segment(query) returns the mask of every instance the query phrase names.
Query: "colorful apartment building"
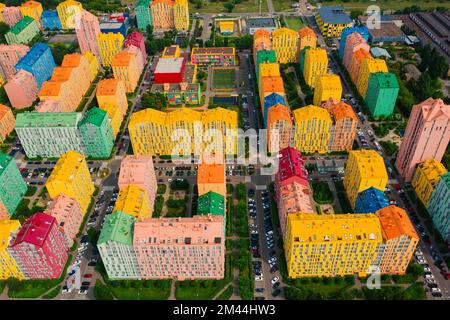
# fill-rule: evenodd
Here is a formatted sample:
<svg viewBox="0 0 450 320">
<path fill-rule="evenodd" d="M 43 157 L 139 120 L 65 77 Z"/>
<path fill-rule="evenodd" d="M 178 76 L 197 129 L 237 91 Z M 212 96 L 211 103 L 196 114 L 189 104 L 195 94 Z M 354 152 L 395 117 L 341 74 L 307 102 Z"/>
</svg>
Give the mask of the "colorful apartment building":
<svg viewBox="0 0 450 320">
<path fill-rule="evenodd" d="M 39 104 L 35 107 L 35 111 L 38 112 L 46 112 L 55 113 L 64 112 L 64 110 L 59 101 L 51 99 L 47 99 L 47 100 L 39 102 Z"/>
<path fill-rule="evenodd" d="M 327 110 L 323 108 L 311 105 L 305 107 L 299 108 L 293 111 L 293 115 L 295 124 L 293 132 L 293 145 L 298 151 L 308 153 L 313 153 L 317 152 L 322 154 L 327 153 L 329 149 L 330 133 L 332 124 L 332 120 Z"/>
<path fill-rule="evenodd" d="M 379 219 L 381 226 L 381 230 L 383 242 L 380 245 L 377 251 L 379 252 L 374 264 L 378 269 L 381 274 L 395 274 L 402 275 L 406 273 L 406 270 L 420 239 L 407 215 L 405 210 L 396 206 L 391 205 L 377 211 L 375 214 Z"/>
<path fill-rule="evenodd" d="M 81 99 L 77 93 L 78 90 L 71 91 L 71 83 L 75 82 L 71 72 L 74 71 L 70 68 L 62 68 L 58 67 L 54 69 L 56 70 L 58 76 L 64 76 L 64 78 L 68 80 L 70 79 L 73 81 L 48 81 L 44 82 L 41 89 L 38 95 L 41 101 L 49 100 L 58 101 L 61 107 L 63 112 L 72 112 L 76 110 Z"/>
<path fill-rule="evenodd" d="M 61 30 L 62 28 L 61 22 L 59 18 L 58 14 L 56 10 L 44 10 L 42 13 L 41 21 L 42 27 L 44 30 Z"/>
<path fill-rule="evenodd" d="M 228 66 L 234 66 L 236 58 L 235 57 L 235 47 L 216 47 L 212 48 L 193 48 L 191 52 L 191 64 L 205 65 Z"/>
<path fill-rule="evenodd" d="M 130 46 L 123 48 L 125 49 L 121 52 L 124 53 L 131 54 L 136 62 L 137 75 L 138 73 L 139 77 L 142 73 L 144 69 L 145 62 L 143 58 L 142 53 L 139 48 L 134 46 L 135 45 L 130 45 Z"/>
<path fill-rule="evenodd" d="M 0 104 L 0 146 L 3 142 L 14 129 L 15 123 L 15 119 L 11 109 L 8 107 L 4 105 Z"/>
<path fill-rule="evenodd" d="M 363 50 L 369 52 L 370 52 L 370 47 L 367 42 L 362 35 L 357 32 L 354 32 L 347 37 L 345 47 L 343 53 L 342 60 L 342 64 L 347 68 L 345 69 L 349 70 L 352 63 L 353 55 L 359 50 Z"/>
<path fill-rule="evenodd" d="M 9 45 L 1 44 L 0 47 L 0 77 L 6 81 L 10 79 L 16 72 L 15 67 L 19 60 L 25 56 L 29 50 L 29 46 L 20 44 L 18 45 Z"/>
<path fill-rule="evenodd" d="M 284 84 L 283 80 L 281 76 L 276 76 L 272 77 L 262 77 L 260 84 L 260 91 L 259 91 L 264 122 L 266 127 L 267 121 L 267 116 L 269 108 L 273 106 L 278 103 L 283 104 L 281 105 L 286 105 L 285 96 Z"/>
<path fill-rule="evenodd" d="M 22 2 L 20 9 L 24 17 L 27 16 L 32 18 L 36 21 L 40 28 L 42 28 L 41 22 L 41 18 L 43 11 L 43 9 L 42 4 L 36 1 L 27 1 L 23 3 Z"/>
<path fill-rule="evenodd" d="M 146 189 L 137 186 L 133 184 L 130 184 L 120 189 L 118 197 L 113 211 L 115 212 L 119 211 L 133 216 L 138 219 L 145 218 L 151 218 L 151 214 L 153 210 L 150 208 L 147 194 Z"/>
<path fill-rule="evenodd" d="M 104 79 L 100 81 L 97 86 L 96 97 L 98 104 L 101 109 L 106 105 L 111 105 L 118 108 L 118 109 L 122 115 L 126 114 L 128 107 L 128 101 L 126 95 L 126 90 L 123 81 L 116 79 L 110 78 L 112 79 Z"/>
<path fill-rule="evenodd" d="M 389 206 L 389 203 L 384 192 L 374 187 L 371 187 L 359 193 L 358 194 L 356 199 L 355 208 L 355 213 L 374 213 L 379 210 L 385 207 Z"/>
<path fill-rule="evenodd" d="M 260 64 L 269 63 L 276 63 L 276 55 L 274 50 L 260 50 L 256 52 L 256 66 L 255 64 L 256 74 L 256 75 L 259 80 L 259 68 Z"/>
<path fill-rule="evenodd" d="M 124 118 L 124 113 L 123 115 L 121 111 L 117 106 L 110 104 L 105 104 L 100 107 L 100 108 L 106 112 L 109 120 L 110 125 L 112 129 L 114 140 L 117 136 L 120 130 L 120 128 Z"/>
<path fill-rule="evenodd" d="M 289 146 L 292 134 L 293 124 L 291 114 L 289 108 L 281 104 L 277 104 L 268 110 L 267 123 L 267 142 L 268 152 L 272 154 L 277 152 Z"/>
<path fill-rule="evenodd" d="M 78 127 L 84 148 L 84 152 L 87 157 L 98 158 L 109 158 L 111 154 L 114 144 L 114 138 L 112 129 L 106 111 L 98 108 L 92 108 L 87 111 L 78 125 Z"/>
<path fill-rule="evenodd" d="M 62 273 L 68 257 L 68 249 L 66 240 L 62 230 L 59 227 L 56 218 L 40 212 L 38 212 L 26 219 L 16 237 L 7 249 L 15 260 L 19 268 L 28 280 L 41 280 L 58 279 Z"/>
<path fill-rule="evenodd" d="M 388 116 L 392 115 L 396 102 L 399 90 L 399 84 L 396 75 L 393 73 L 372 73 L 369 78 L 368 86 L 365 98 L 365 101 L 371 114 L 373 117 Z"/>
<path fill-rule="evenodd" d="M 133 93 L 137 86 L 139 79 L 140 75 L 137 64 L 136 55 L 123 51 L 113 57 L 111 65 L 115 79 L 122 80 L 125 85 L 126 93 Z"/>
<path fill-rule="evenodd" d="M 173 218 L 143 219 L 135 223 L 133 245 L 142 279 L 175 279 L 181 281 L 199 279 L 220 279 L 224 277 L 225 249 L 224 216 L 213 216 L 196 216 L 188 218 Z"/>
<path fill-rule="evenodd" d="M 121 52 L 124 40 L 124 36 L 120 33 L 114 33 L 108 32 L 110 33 L 99 33 L 97 39 L 99 54 L 101 59 L 101 63 L 103 67 L 110 67 L 114 56 Z"/>
<path fill-rule="evenodd" d="M 6 280 L 10 278 L 15 278 L 20 280 L 24 280 L 25 276 L 18 267 L 16 262 L 14 258 L 8 251 L 8 247 L 13 239 L 13 237 L 19 230 L 21 226 L 19 220 L 0 220 L 0 280 Z"/>
<path fill-rule="evenodd" d="M 77 201 L 70 197 L 61 194 L 51 201 L 49 205 L 44 212 L 46 214 L 55 218 L 57 226 L 63 231 L 68 248 L 71 248 L 82 223 L 84 215 Z"/>
<path fill-rule="evenodd" d="M 84 156 L 74 151 L 69 151 L 60 157 L 45 185 L 51 199 L 53 199 L 61 195 L 65 195 L 74 199 L 78 202 L 83 213 L 84 216 L 91 201 L 91 198 L 94 192 L 94 185 L 92 182 L 88 167 Z"/>
<path fill-rule="evenodd" d="M 173 8 L 174 22 L 174 26 L 177 31 L 187 31 L 189 28 L 189 4 L 188 0 L 175 0 L 174 3 Z"/>
<path fill-rule="evenodd" d="M 127 188 L 127 186 L 134 186 L 142 190 L 144 190 L 148 198 L 149 216 L 152 215 L 154 204 L 157 188 L 157 184 L 152 157 L 148 156 L 132 155 L 134 156 L 127 156 L 122 160 L 118 180 L 118 185 L 121 190 Z"/>
<path fill-rule="evenodd" d="M 372 73 L 378 73 L 380 72 L 387 73 L 388 69 L 385 60 L 381 59 L 368 58 L 362 61 L 359 71 L 356 83 L 355 83 L 359 93 L 363 97 L 365 97 L 368 86 L 369 79 Z"/>
<path fill-rule="evenodd" d="M 3 8 L 2 12 L 3 22 L 7 24 L 10 28 L 13 26 L 23 18 L 22 11 L 21 13 L 20 7 L 14 6 L 10 6 Z"/>
<path fill-rule="evenodd" d="M 447 171 L 443 164 L 438 161 L 434 159 L 430 159 L 432 160 L 427 160 L 417 165 L 411 184 L 417 196 L 424 206 L 425 208 L 428 207 L 429 201 L 441 175 L 447 173 Z"/>
<path fill-rule="evenodd" d="M 85 51 L 83 54 L 86 58 L 89 64 L 90 75 L 90 79 L 92 79 L 92 81 L 96 78 L 98 73 L 99 67 L 98 57 L 93 54 L 93 53 L 89 51 Z"/>
<path fill-rule="evenodd" d="M 257 61 L 256 56 L 257 52 L 263 50 L 272 50 L 271 33 L 267 30 L 261 28 L 256 30 L 253 36 L 254 41 L 253 44 L 253 49 L 254 61 Z"/>
<path fill-rule="evenodd" d="M 331 277 L 358 274 L 360 276 L 365 276 L 370 273 L 377 250 L 382 242 L 382 232 L 379 218 L 372 214 L 343 214 L 339 215 L 331 214 L 325 215 L 301 213 L 288 215 L 284 245 L 288 276 L 292 278 L 307 277 Z"/>
<path fill-rule="evenodd" d="M 353 22 L 349 15 L 345 12 L 344 8 L 340 6 L 328 7 L 323 6 L 319 8 L 315 16 L 316 22 L 323 36 L 327 38 L 336 38 L 340 37 L 343 29 L 347 28 L 352 26 Z"/>
<path fill-rule="evenodd" d="M 278 92 L 280 93 L 273 92 L 267 95 L 263 98 L 261 102 L 262 102 L 261 105 L 263 109 L 263 115 L 264 123 L 265 127 L 267 127 L 268 119 L 268 112 L 270 108 L 278 104 L 285 106 L 287 105 L 286 100 L 284 96 L 285 95 L 284 90 L 280 91 Z"/>
<path fill-rule="evenodd" d="M 27 186 L 23 181 L 21 174 L 15 162 L 13 157 L 2 153 L 0 153 L 0 220 L 9 219 L 15 212 L 27 190 Z"/>
<path fill-rule="evenodd" d="M 222 195 L 212 191 L 211 191 L 204 194 L 198 198 L 197 213 L 195 214 L 202 216 L 212 215 L 215 216 L 223 216 L 225 220 L 225 197 Z"/>
<path fill-rule="evenodd" d="M 345 170 L 343 182 L 351 207 L 355 209 L 356 199 L 359 193 L 371 187 L 374 187 L 384 192 L 388 181 L 388 176 L 383 158 L 374 150 L 353 150 L 349 152 L 349 155 Z"/>
<path fill-rule="evenodd" d="M 364 49 L 358 49 L 353 55 L 351 59 L 351 63 L 349 68 L 347 68 L 348 71 L 353 83 L 356 85 L 359 72 L 362 62 L 368 59 L 372 58 L 370 52 Z"/>
<path fill-rule="evenodd" d="M 28 16 L 25 16 L 18 22 L 6 33 L 5 38 L 8 44 L 28 44 L 35 36 L 39 34 L 39 26 L 37 22 L 32 18 Z"/>
<path fill-rule="evenodd" d="M 78 85 L 80 87 L 80 91 L 84 96 L 84 94 L 90 86 L 91 82 L 95 79 L 96 74 L 95 72 L 95 76 L 92 71 L 93 67 L 89 57 L 92 53 L 88 51 L 83 54 L 76 53 L 70 54 L 66 54 L 63 59 L 61 66 L 67 68 L 73 68 L 76 73 L 75 74 Z M 97 67 L 99 65 L 94 62 Z"/>
<path fill-rule="evenodd" d="M 450 217 L 448 214 L 448 209 L 450 206 L 450 173 L 446 173 L 441 175 L 428 204 L 427 210 L 432 220 L 435 227 L 439 232 L 443 239 L 446 241 L 450 240 Z"/>
<path fill-rule="evenodd" d="M 300 53 L 303 49 L 307 47 L 311 48 L 315 48 L 317 44 L 317 37 L 314 32 L 310 27 L 302 27 L 298 32 L 299 37 L 298 46 L 298 53 Z"/>
<path fill-rule="evenodd" d="M 62 29 L 66 30 L 69 29 L 74 29 L 75 27 L 75 19 L 81 12 L 83 8 L 81 3 L 78 2 L 73 0 L 67 0 L 60 3 L 56 6 L 56 10 L 60 19 L 61 23 Z"/>
<path fill-rule="evenodd" d="M 281 230 L 284 238 L 286 228 L 287 215 L 300 212 L 313 213 L 312 202 L 310 198 L 311 192 L 309 185 L 307 174 L 302 157 L 300 152 L 291 147 L 283 148 L 279 153 L 279 157 L 278 170 L 275 176 L 275 181 L 274 185 Z"/>
<path fill-rule="evenodd" d="M 174 15 L 174 0 L 155 0 L 150 3 L 152 22 L 153 27 L 155 31 L 167 31 L 175 28 Z"/>
<path fill-rule="evenodd" d="M 56 158 L 71 150 L 79 152 L 83 152 L 83 145 L 78 129 L 78 125 L 82 118 L 81 113 L 68 113 L 70 112 L 54 113 L 25 112 L 17 115 L 16 119 L 15 130 L 22 145 L 25 153 L 30 158 L 40 157 L 49 158 Z"/>
<path fill-rule="evenodd" d="M 352 150 L 356 135 L 358 123 L 358 118 L 352 107 L 342 101 L 338 101 L 331 98 L 321 105 L 330 113 L 332 121 L 330 136 L 329 151 L 348 151 Z"/>
<path fill-rule="evenodd" d="M 427 160 L 434 159 L 439 162 L 441 161 L 450 139 L 450 105 L 446 105 L 441 99 L 436 99 L 430 98 L 418 104 L 413 106 L 408 122 L 403 139 L 398 152 L 395 165 L 403 179 L 407 182 L 411 181 L 417 164 Z"/>
<path fill-rule="evenodd" d="M 313 104 L 319 106 L 325 101 L 331 98 L 338 100 L 340 100 L 342 95 L 342 86 L 340 76 L 336 74 L 325 74 L 318 77 L 317 76 L 317 80 L 314 91 Z"/>
<path fill-rule="evenodd" d="M 36 80 L 39 91 L 41 88 L 43 83 L 51 78 L 55 64 L 54 59 L 49 46 L 41 42 L 39 42 L 32 47 L 28 52 L 18 63 L 15 68 L 18 70 L 22 69 L 29 72 L 33 75 Z"/>
<path fill-rule="evenodd" d="M 323 75 L 327 74 L 328 64 L 328 58 L 326 50 L 321 48 L 311 48 L 306 51 L 305 56 L 305 61 L 303 74 L 306 84 L 313 88 L 315 87 L 318 78 Z"/>
<path fill-rule="evenodd" d="M 80 13 L 76 15 L 75 20 L 75 25 L 74 25 L 76 33 L 79 46 L 82 53 L 88 51 L 92 52 L 98 59 L 100 57 L 98 44 L 97 39 L 100 32 L 100 28 L 99 19 L 93 14 L 83 9 Z"/>
<path fill-rule="evenodd" d="M 133 46 L 139 49 L 142 55 L 143 62 L 145 66 L 145 64 L 147 60 L 147 56 L 145 44 L 145 38 L 142 33 L 136 32 L 138 31 L 134 31 L 127 35 L 127 36 L 124 43 L 124 48 L 127 48 Z M 163 56 L 164 58 L 164 53 Z"/>
<path fill-rule="evenodd" d="M 292 63 L 297 61 L 298 39 L 298 34 L 294 30 L 287 28 L 280 28 L 272 32 L 272 50 L 275 51 L 278 62 L 283 64 L 286 63 Z"/>
<path fill-rule="evenodd" d="M 33 75 L 29 72 L 21 69 L 13 76 L 10 79 L 4 86 L 5 91 L 11 104 L 13 108 L 18 109 L 22 109 L 26 108 L 31 107 L 33 103 L 38 97 L 38 92 L 37 83 Z"/>
<path fill-rule="evenodd" d="M 198 167 L 197 181 L 198 191 L 199 196 L 201 196 L 211 191 L 212 191 L 226 197 L 226 191 L 225 166 L 224 159 L 217 161 L 211 157 L 203 157 L 201 162 L 199 162 Z"/>
<path fill-rule="evenodd" d="M 346 48 L 347 42 L 347 37 L 356 32 L 362 36 L 367 43 L 369 39 L 369 31 L 367 27 L 363 25 L 360 26 L 349 27 L 344 29 L 343 29 L 341 34 L 339 46 L 339 57 L 342 61 L 343 60 L 344 54 Z"/>
<path fill-rule="evenodd" d="M 148 26 L 152 26 L 152 18 L 150 6 L 150 0 L 139 0 L 135 8 L 135 12 L 137 24 L 138 28 L 142 30 L 142 31 L 146 31 Z"/>
<path fill-rule="evenodd" d="M 97 246 L 109 279 L 113 280 L 134 279 L 141 279 L 140 272 L 133 246 L 135 217 L 122 212 L 116 212 L 113 214 L 107 215 L 97 242 Z"/>
<path fill-rule="evenodd" d="M 201 85 L 198 83 L 174 83 L 170 84 L 166 83 L 158 85 L 155 84 L 151 86 L 151 92 L 160 93 L 167 97 L 169 104 L 174 105 L 180 105 L 184 103 L 187 105 L 199 105 L 201 102 Z"/>
</svg>

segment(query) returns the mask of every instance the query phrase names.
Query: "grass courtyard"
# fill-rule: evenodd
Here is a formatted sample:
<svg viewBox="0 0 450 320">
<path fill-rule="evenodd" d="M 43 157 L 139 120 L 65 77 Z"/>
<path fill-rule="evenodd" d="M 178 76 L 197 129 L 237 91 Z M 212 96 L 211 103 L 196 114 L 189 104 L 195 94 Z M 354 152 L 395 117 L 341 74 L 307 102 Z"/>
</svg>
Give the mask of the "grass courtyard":
<svg viewBox="0 0 450 320">
<path fill-rule="evenodd" d="M 213 69 L 213 73 L 212 86 L 213 89 L 226 90 L 231 90 L 235 88 L 235 80 L 236 78 L 235 69 L 232 68 L 228 69 L 222 69 L 216 68 L 218 69 Z"/>
<path fill-rule="evenodd" d="M 303 23 L 300 17 L 286 17 L 285 20 L 288 28 L 289 28 L 297 32 L 299 29 L 303 27 Z"/>
</svg>

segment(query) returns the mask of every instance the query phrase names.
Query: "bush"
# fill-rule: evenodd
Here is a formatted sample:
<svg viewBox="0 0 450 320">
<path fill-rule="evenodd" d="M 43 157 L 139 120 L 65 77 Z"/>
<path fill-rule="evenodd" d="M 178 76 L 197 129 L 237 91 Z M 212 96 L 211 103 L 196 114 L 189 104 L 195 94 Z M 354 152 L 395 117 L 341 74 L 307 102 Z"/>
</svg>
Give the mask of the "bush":
<svg viewBox="0 0 450 320">
<path fill-rule="evenodd" d="M 188 190 L 189 188 L 189 183 L 187 180 L 183 179 L 180 180 L 178 179 L 171 181 L 170 188 L 173 190 Z"/>
<path fill-rule="evenodd" d="M 313 197 L 316 202 L 320 204 L 332 203 L 333 201 L 333 194 L 330 189 L 328 183 L 325 182 L 315 181 L 310 185 L 312 185 L 313 193 Z"/>
<path fill-rule="evenodd" d="M 110 290 L 106 285 L 102 284 L 100 280 L 97 280 L 95 284 L 94 291 L 94 296 L 96 300 L 114 300 L 114 298 Z"/>
</svg>

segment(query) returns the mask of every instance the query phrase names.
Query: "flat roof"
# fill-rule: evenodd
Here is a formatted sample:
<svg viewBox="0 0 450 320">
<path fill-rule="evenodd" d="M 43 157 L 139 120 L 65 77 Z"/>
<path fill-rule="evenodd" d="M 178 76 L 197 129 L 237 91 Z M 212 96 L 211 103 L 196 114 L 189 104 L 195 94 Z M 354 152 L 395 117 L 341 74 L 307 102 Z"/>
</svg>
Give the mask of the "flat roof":
<svg viewBox="0 0 450 320">
<path fill-rule="evenodd" d="M 155 69 L 154 73 L 178 73 L 181 71 L 184 59 L 185 58 L 179 57 L 181 58 L 160 58 Z"/>
<path fill-rule="evenodd" d="M 247 26 L 250 28 L 272 28 L 276 27 L 275 20 L 274 18 L 248 18 L 247 21 Z"/>
<path fill-rule="evenodd" d="M 321 7 L 319 10 L 319 14 L 323 22 L 331 24 L 347 24 L 352 23 L 352 20 L 349 15 L 345 12 L 343 7 L 339 6 L 331 6 L 329 7 Z"/>
<path fill-rule="evenodd" d="M 234 54 L 234 52 L 235 52 L 233 47 L 218 47 L 216 48 L 193 48 L 192 53 L 193 55 L 204 54 Z"/>
<path fill-rule="evenodd" d="M 370 32 L 371 36 L 376 38 L 379 37 L 406 37 L 404 33 L 401 30 L 394 22 L 390 22 L 392 23 L 387 23 L 383 24 L 383 27 L 379 29 L 369 29 L 369 34 Z"/>
</svg>

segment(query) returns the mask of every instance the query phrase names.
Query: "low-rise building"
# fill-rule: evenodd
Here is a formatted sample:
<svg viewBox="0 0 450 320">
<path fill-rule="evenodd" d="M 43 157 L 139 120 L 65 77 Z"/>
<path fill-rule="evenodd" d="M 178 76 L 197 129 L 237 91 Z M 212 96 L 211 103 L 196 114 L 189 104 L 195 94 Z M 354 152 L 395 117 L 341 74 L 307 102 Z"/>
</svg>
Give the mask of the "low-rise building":
<svg viewBox="0 0 450 320">
<path fill-rule="evenodd" d="M 256 31 L 262 29 L 267 31 L 271 33 L 280 27 L 279 22 L 276 18 L 268 17 L 249 17 L 251 18 L 247 18 L 246 23 L 247 27 L 247 31 L 250 35 L 254 35 Z"/>
<path fill-rule="evenodd" d="M 235 66 L 235 47 L 221 47 L 223 48 L 215 47 L 209 48 L 193 48 L 191 54 L 191 64 L 206 65 L 229 66 Z"/>
<path fill-rule="evenodd" d="M 343 29 L 350 27 L 353 25 L 352 19 L 350 17 L 344 10 L 344 8 L 340 6 L 336 6 L 330 7 L 323 6 L 319 8 L 315 16 L 316 22 L 320 29 L 323 36 L 327 38 L 335 38 L 340 37 Z"/>
</svg>

